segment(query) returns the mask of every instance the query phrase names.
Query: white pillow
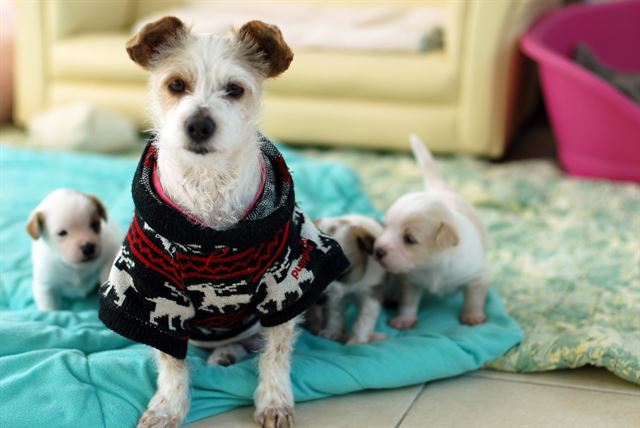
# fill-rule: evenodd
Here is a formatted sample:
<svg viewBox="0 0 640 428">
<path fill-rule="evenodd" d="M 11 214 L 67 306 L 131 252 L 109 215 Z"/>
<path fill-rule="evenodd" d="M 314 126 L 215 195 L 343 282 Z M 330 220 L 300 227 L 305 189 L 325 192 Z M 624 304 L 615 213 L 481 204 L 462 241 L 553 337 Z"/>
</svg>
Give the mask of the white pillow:
<svg viewBox="0 0 640 428">
<path fill-rule="evenodd" d="M 44 148 L 105 152 L 115 152 L 130 149 L 136 146 L 139 140 L 135 125 L 127 118 L 119 114 L 98 106 L 88 103 L 78 103 L 44 112 L 32 119 L 27 126 L 28 134 L 28 146 Z"/>
<path fill-rule="evenodd" d="M 261 2 L 213 3 L 192 0 L 181 7 L 163 11 L 141 19 L 134 24 L 132 32 L 136 32 L 144 25 L 168 15 L 176 16 L 192 27 L 195 32 L 225 34 L 233 27 L 237 28 L 249 20 L 258 19 L 276 25 L 280 28 L 287 43 L 294 48 L 351 50 L 375 52 L 396 51 L 417 53 L 442 47 L 442 38 L 448 14 L 447 5 L 409 5 L 378 4 L 355 6 L 332 4 L 317 4 L 273 3 L 265 4 Z"/>
</svg>

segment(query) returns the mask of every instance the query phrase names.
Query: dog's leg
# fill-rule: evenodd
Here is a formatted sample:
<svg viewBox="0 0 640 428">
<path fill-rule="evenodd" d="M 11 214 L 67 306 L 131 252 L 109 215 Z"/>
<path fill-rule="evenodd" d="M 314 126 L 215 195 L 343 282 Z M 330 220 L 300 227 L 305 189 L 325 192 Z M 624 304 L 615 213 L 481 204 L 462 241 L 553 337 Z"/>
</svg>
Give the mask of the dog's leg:
<svg viewBox="0 0 640 428">
<path fill-rule="evenodd" d="M 484 311 L 484 306 L 488 289 L 488 280 L 486 276 L 482 276 L 472 281 L 464 288 L 464 303 L 460 318 L 460 319 L 463 324 L 472 325 L 482 324 L 487 320 Z"/>
<path fill-rule="evenodd" d="M 422 288 L 418 285 L 414 284 L 404 279 L 401 284 L 401 295 L 399 311 L 397 316 L 390 320 L 389 325 L 397 329 L 408 329 L 414 327 L 417 321 L 417 315 L 420 302 L 422 295 Z"/>
<path fill-rule="evenodd" d="M 375 326 L 381 310 L 381 301 L 380 297 L 374 293 L 368 293 L 361 296 L 359 300 L 359 314 L 357 319 L 354 324 L 350 337 L 347 343 L 350 344 L 367 343 L 373 340 L 379 340 L 385 338 L 382 333 L 374 335 Z"/>
<path fill-rule="evenodd" d="M 232 343 L 226 345 L 220 346 L 215 348 L 208 358 L 207 363 L 212 364 L 217 364 L 223 366 L 228 366 L 237 362 L 249 353 L 242 344 L 238 343 Z"/>
<path fill-rule="evenodd" d="M 33 288 L 33 295 L 35 304 L 38 309 L 42 311 L 53 310 L 57 310 L 59 307 L 59 298 L 56 292 L 52 289 L 41 285 L 37 283 L 34 283 Z"/>
<path fill-rule="evenodd" d="M 138 428 L 176 428 L 180 426 L 189 408 L 189 372 L 185 360 L 180 360 L 159 351 L 158 350 L 156 358 L 158 369 L 157 391 L 151 399 L 145 412 L 138 423 Z"/>
<path fill-rule="evenodd" d="M 277 326 L 264 329 L 264 347 L 259 356 L 259 382 L 254 396 L 255 406 L 255 420 L 262 428 L 288 428 L 293 427 L 294 419 L 294 403 L 290 375 L 290 360 L 296 335 L 295 328 L 298 320 L 297 318 Z"/>
</svg>

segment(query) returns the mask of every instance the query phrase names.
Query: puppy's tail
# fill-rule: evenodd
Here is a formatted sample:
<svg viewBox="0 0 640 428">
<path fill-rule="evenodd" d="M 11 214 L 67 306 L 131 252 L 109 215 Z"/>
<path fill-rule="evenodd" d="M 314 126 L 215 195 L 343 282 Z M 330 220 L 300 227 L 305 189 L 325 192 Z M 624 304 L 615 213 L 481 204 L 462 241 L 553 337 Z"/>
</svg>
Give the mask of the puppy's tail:
<svg viewBox="0 0 640 428">
<path fill-rule="evenodd" d="M 436 189 L 437 188 L 445 188 L 447 187 L 438 169 L 430 151 L 418 136 L 414 134 L 410 134 L 410 139 L 412 150 L 415 158 L 423 173 L 424 184 L 426 188 Z"/>
</svg>

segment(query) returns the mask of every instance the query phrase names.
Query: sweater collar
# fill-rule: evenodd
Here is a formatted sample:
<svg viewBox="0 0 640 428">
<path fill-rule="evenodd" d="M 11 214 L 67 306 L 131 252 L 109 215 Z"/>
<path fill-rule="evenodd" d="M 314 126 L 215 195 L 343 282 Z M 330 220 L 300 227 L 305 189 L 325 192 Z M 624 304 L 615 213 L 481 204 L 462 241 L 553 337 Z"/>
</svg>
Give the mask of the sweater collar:
<svg viewBox="0 0 640 428">
<path fill-rule="evenodd" d="M 151 170 L 152 177 L 151 180 L 153 189 L 163 202 L 189 218 L 193 222 L 203 227 L 207 226 L 198 219 L 182 209 L 176 204 L 169 197 L 165 192 L 160 181 L 157 162 Z M 261 173 L 261 177 L 258 189 L 253 199 L 248 208 L 245 212 L 243 218 L 245 218 L 255 209 L 257 202 L 262 198 L 266 198 L 263 194 L 267 177 L 267 170 L 265 156 L 262 152 L 260 157 Z"/>
<path fill-rule="evenodd" d="M 287 166 L 281 153 L 266 137 L 259 135 L 258 139 L 265 162 L 273 173 L 269 175 L 271 182 L 265 183 L 272 191 L 262 192 L 256 199 L 251 210 L 247 214 L 234 228 L 226 230 L 216 230 L 201 224 L 164 200 L 153 185 L 153 175 L 157 161 L 157 151 L 152 139 L 148 142 L 135 173 L 132 185 L 132 193 L 137 215 L 159 234 L 170 240 L 184 244 L 219 245 L 241 248 L 269 239 L 291 219 L 295 204 L 295 199 L 293 182 Z M 274 207 L 271 212 L 257 216 L 251 214 L 258 208 L 269 204 L 262 199 L 272 197 Z"/>
</svg>

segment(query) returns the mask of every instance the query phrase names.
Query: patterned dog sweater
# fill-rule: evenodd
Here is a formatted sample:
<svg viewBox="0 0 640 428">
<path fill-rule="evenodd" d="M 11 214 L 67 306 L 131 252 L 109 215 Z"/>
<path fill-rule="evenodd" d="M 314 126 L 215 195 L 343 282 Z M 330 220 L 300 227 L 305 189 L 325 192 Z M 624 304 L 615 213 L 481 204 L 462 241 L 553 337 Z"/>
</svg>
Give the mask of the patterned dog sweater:
<svg viewBox="0 0 640 428">
<path fill-rule="evenodd" d="M 319 231 L 310 220 L 295 204 L 294 187 L 287 165 L 277 148 L 266 138 L 260 137 L 261 151 L 267 167 L 266 181 L 262 193 L 249 213 L 232 229 L 220 231 L 199 224 L 163 200 L 152 184 L 157 155 L 153 142 L 147 145 L 135 174 L 132 186 L 135 214 L 108 280 L 100 288 L 100 319 L 111 329 L 128 338 L 154 347 L 177 358 L 185 358 L 188 339 L 197 343 L 221 341 L 246 332 L 259 321 L 264 326 L 273 326 L 286 322 L 306 310 L 321 294 L 328 284 L 343 272 L 349 264 L 337 243 Z"/>
</svg>

